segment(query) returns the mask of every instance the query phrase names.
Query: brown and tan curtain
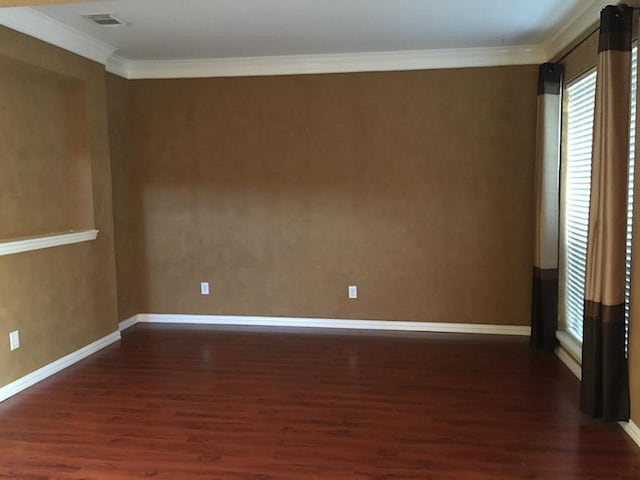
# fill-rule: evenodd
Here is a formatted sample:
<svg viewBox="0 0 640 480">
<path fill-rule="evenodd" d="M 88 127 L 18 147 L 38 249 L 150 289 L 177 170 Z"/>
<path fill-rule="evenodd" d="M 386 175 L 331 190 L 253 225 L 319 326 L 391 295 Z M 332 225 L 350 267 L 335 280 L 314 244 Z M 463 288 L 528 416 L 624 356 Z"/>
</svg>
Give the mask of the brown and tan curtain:
<svg viewBox="0 0 640 480">
<path fill-rule="evenodd" d="M 586 414 L 609 421 L 629 420 L 629 390 L 625 330 L 625 257 L 627 210 L 632 37 L 633 9 L 625 5 L 607 7 L 602 11 L 599 38 L 591 188 L 585 286 L 582 365 L 581 408 Z"/>
<path fill-rule="evenodd" d="M 561 97 L 563 77 L 563 65 L 547 63 L 540 66 L 538 85 L 538 110 L 537 145 L 535 171 L 535 197 L 536 201 L 535 224 L 535 235 L 532 304 L 532 322 L 531 346 L 553 352 L 556 342 L 558 299 L 558 241 L 559 219 L 559 177 L 561 130 Z"/>
</svg>

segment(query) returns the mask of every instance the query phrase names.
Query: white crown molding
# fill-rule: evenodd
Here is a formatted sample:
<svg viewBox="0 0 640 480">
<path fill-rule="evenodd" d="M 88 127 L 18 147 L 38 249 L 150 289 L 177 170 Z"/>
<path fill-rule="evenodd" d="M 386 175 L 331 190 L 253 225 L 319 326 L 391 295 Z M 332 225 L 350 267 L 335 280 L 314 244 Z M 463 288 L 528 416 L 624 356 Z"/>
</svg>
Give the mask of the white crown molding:
<svg viewBox="0 0 640 480">
<path fill-rule="evenodd" d="M 577 8 L 566 18 L 567 22 L 562 22 L 559 28 L 554 31 L 543 43 L 540 47 L 544 50 L 547 62 L 551 60 L 559 54 L 589 28 L 599 20 L 601 10 L 610 5 L 618 4 L 622 0 L 591 0 Z"/>
<path fill-rule="evenodd" d="M 116 48 L 49 17 L 29 7 L 0 8 L 0 24 L 70 51 L 105 65 L 107 71 L 128 79 L 191 78 L 334 73 L 382 71 L 392 71 L 536 64 L 552 59 L 573 42 L 598 20 L 600 12 L 607 5 L 620 3 L 621 0 L 590 0 L 577 7 L 547 39 L 539 45 L 401 51 L 279 56 L 192 59 L 174 60 L 135 60 L 115 55 Z"/>
<path fill-rule="evenodd" d="M 530 335 L 530 326 L 476 324 L 400 321 L 366 320 L 319 318 L 280 317 L 222 315 L 194 315 L 172 314 L 139 314 L 125 320 L 119 324 L 121 331 L 138 323 L 163 323 L 211 325 L 260 326 L 275 327 L 320 328 L 370 330 L 403 331 L 450 333 L 463 333 L 526 336 Z"/>
<path fill-rule="evenodd" d="M 307 74 L 412 70 L 479 67 L 507 65 L 537 64 L 544 61 L 544 52 L 537 46 L 514 46 L 508 47 L 466 48 L 430 50 L 303 55 L 173 60 L 127 60 L 120 57 L 115 58 L 114 65 L 109 67 L 109 71 L 131 79 L 191 78 Z"/>
<path fill-rule="evenodd" d="M 121 339 L 120 331 L 116 331 L 108 335 L 39 369 L 0 388 L 0 402 L 1 402 L 66 368 L 74 364 L 113 343 Z"/>
<path fill-rule="evenodd" d="M 105 68 L 107 72 L 117 75 L 126 79 L 130 79 L 130 65 L 131 61 L 123 57 L 116 54 L 114 54 L 106 61 Z"/>
<path fill-rule="evenodd" d="M 82 231 L 75 231 L 53 234 L 0 241 L 0 256 L 8 255 L 49 248 L 96 240 L 99 230 L 84 230 Z"/>
<path fill-rule="evenodd" d="M 544 61 L 544 51 L 538 46 L 489 47 L 352 53 L 197 59 L 171 60 L 131 60 L 116 54 L 116 47 L 109 45 L 53 19 L 29 7 L 0 8 L 0 24 L 106 65 L 106 70 L 127 79 L 224 77 L 278 75 L 410 70 L 477 67 L 508 65 L 535 64 Z"/>
<path fill-rule="evenodd" d="M 29 7 L 6 7 L 0 9 L 0 24 L 17 31 L 39 39 L 104 65 L 116 49 L 109 45 L 88 35 L 78 31 Z"/>
</svg>

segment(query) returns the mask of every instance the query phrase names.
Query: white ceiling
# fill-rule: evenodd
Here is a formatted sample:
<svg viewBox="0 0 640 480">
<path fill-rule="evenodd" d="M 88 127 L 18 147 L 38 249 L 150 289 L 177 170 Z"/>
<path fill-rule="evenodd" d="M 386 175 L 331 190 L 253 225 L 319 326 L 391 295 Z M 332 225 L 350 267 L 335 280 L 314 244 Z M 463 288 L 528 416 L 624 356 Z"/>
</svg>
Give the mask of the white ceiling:
<svg viewBox="0 0 640 480">
<path fill-rule="evenodd" d="M 113 47 L 119 56 L 131 60 L 156 60 L 330 54 L 483 47 L 537 45 L 559 30 L 593 0 L 230 0 L 105 0 L 98 2 L 65 4 L 37 7 L 39 12 Z M 111 13 L 130 23 L 127 27 L 99 27 L 81 16 L 92 13 Z"/>
<path fill-rule="evenodd" d="M 100 1 L 33 7 L 0 8 L 0 24 L 105 65 L 107 71 L 129 79 L 156 78 L 181 78 L 384 71 L 536 64 L 552 59 L 598 20 L 602 8 L 619 0 L 104 0 Z M 101 27 L 87 20 L 85 14 L 110 13 L 128 22 L 127 27 Z M 640 0 L 625 0 L 639 6 Z"/>
</svg>

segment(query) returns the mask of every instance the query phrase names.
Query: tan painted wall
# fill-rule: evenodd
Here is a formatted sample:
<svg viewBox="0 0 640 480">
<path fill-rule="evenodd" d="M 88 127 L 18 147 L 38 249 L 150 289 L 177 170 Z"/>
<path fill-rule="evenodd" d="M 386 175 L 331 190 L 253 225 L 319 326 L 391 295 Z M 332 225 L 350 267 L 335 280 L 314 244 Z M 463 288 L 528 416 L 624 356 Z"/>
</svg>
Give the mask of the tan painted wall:
<svg viewBox="0 0 640 480">
<path fill-rule="evenodd" d="M 630 387 L 631 409 L 631 419 L 636 425 L 640 426 L 640 259 L 640 212 L 640 176 L 636 172 L 634 190 L 634 211 L 632 255 L 633 261 L 631 283 L 630 321 L 629 342 L 629 371 Z M 640 136 L 638 131 L 636 131 L 636 145 L 640 145 Z"/>
<path fill-rule="evenodd" d="M 87 180 L 91 187 L 93 200 L 91 216 L 100 232 L 96 241 L 44 250 L 0 257 L 0 386 L 5 384 L 117 330 L 111 187 L 104 73 L 102 66 L 8 29 L 0 28 L 0 56 L 6 60 L 2 62 L 3 75 L 11 76 L 19 64 L 5 59 L 13 59 L 50 71 L 53 79 L 57 74 L 73 78 L 83 86 L 86 93 L 86 113 L 84 123 L 74 116 L 70 122 L 79 128 L 85 127 L 88 134 L 88 150 L 91 174 Z M 34 176 L 38 178 L 46 167 L 57 188 L 48 190 L 48 203 L 66 202 L 66 180 L 59 170 L 66 167 L 56 164 L 54 155 L 47 166 L 32 162 Z M 3 136 L 3 153 L 0 157 L 0 172 L 13 171 L 25 145 L 24 135 Z M 42 132 L 42 120 L 32 119 L 29 151 L 46 151 L 46 142 L 56 143 L 64 133 L 59 131 L 60 125 L 51 123 L 52 132 Z M 27 122 L 22 128 L 29 128 L 29 115 L 20 118 L 21 113 L 32 112 L 39 97 L 30 90 L 31 83 L 27 82 L 21 89 L 14 85 L 12 95 L 18 95 L 24 110 L 15 112 L 15 121 Z M 3 198 L 3 209 L 13 209 L 18 201 L 35 210 L 42 208 L 41 198 L 31 195 Z M 8 333 L 20 329 L 22 346 L 14 352 L 9 352 Z M 11 119 L 0 114 L 0 132 L 12 132 Z M 17 179 L 16 189 L 28 192 L 28 174 Z M 52 82 L 52 90 L 47 90 L 45 81 L 41 90 L 53 95 L 57 89 Z M 72 145 L 68 151 L 72 155 L 77 152 Z"/>
<path fill-rule="evenodd" d="M 0 57 L 0 120 L 5 141 L 0 142 L 0 158 L 4 159 L 0 185 L 0 239 L 6 239 L 73 230 L 91 229 L 94 225 L 92 202 L 91 163 L 88 141 L 86 91 L 82 81 L 3 56 Z M 35 135 L 39 141 L 33 141 Z"/>
<path fill-rule="evenodd" d="M 187 80 L 130 81 L 130 153 L 114 159 L 114 184 L 120 277 L 131 273 L 132 264 L 143 274 L 143 290 L 134 296 L 120 290 L 120 319 L 134 312 L 297 316 L 508 324 L 529 324 L 532 243 L 532 185 L 536 116 L 536 67 L 519 67 L 356 74 Z M 359 300 L 347 301 L 347 284 L 359 285 Z M 212 296 L 199 296 L 199 281 L 211 281 Z"/>
<path fill-rule="evenodd" d="M 108 73 L 106 80 L 108 97 L 109 131 L 113 184 L 113 198 L 117 281 L 118 289 L 118 317 L 122 320 L 144 311 L 144 271 L 140 266 L 144 257 L 143 246 L 143 233 L 137 207 L 138 198 L 136 178 L 132 163 L 128 160 L 129 138 L 129 97 L 128 80 Z"/>
<path fill-rule="evenodd" d="M 597 65 L 598 31 L 589 36 L 570 53 L 564 58 L 562 62 L 565 66 L 565 81 L 568 83 L 587 72 Z"/>
</svg>

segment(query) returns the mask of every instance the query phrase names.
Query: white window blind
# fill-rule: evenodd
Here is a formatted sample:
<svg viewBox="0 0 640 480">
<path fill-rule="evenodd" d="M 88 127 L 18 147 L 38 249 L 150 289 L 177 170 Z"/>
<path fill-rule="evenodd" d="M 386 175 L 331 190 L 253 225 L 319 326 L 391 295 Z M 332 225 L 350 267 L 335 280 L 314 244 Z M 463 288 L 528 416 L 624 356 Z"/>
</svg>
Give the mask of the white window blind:
<svg viewBox="0 0 640 480">
<path fill-rule="evenodd" d="M 596 81 L 595 71 L 566 87 L 567 105 L 566 154 L 564 203 L 563 262 L 561 266 L 565 287 L 563 311 L 567 331 L 582 341 L 582 331 L 586 257 L 590 195 L 591 163 Z"/>
<path fill-rule="evenodd" d="M 560 299 L 567 331 L 581 341 L 584 306 L 584 285 L 589 213 L 594 110 L 595 102 L 596 72 L 594 71 L 567 86 L 567 116 L 565 168 L 563 207 L 563 240 L 560 270 L 565 285 L 564 298 Z M 632 230 L 635 145 L 635 128 L 637 85 L 637 46 L 634 46 L 632 55 L 630 147 L 627 222 L 625 306 L 628 339 Z"/>
<path fill-rule="evenodd" d="M 637 78 L 637 71 L 638 67 L 637 58 L 637 45 L 633 47 L 632 56 L 631 98 L 631 117 L 630 140 L 629 175 L 627 221 L 626 258 L 625 309 L 626 333 L 626 343 L 627 349 L 629 344 L 628 337 L 629 331 L 630 303 L 631 258 L 632 233 L 633 213 L 634 184 L 635 162 L 635 143 L 636 121 Z"/>
</svg>

